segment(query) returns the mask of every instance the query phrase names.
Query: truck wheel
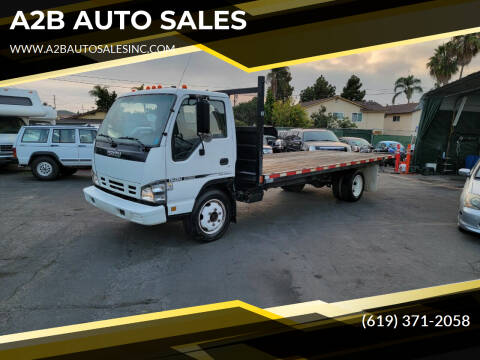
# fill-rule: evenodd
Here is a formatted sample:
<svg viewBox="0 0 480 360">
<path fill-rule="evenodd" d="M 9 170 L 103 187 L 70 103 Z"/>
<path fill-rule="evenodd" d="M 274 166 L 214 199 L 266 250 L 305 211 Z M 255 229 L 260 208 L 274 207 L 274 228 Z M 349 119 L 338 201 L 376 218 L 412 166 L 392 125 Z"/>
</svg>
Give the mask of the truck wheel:
<svg viewBox="0 0 480 360">
<path fill-rule="evenodd" d="M 48 180 L 53 180 L 57 178 L 59 174 L 60 169 L 58 164 L 53 158 L 46 156 L 42 156 L 44 157 L 39 157 L 33 160 L 31 167 L 33 175 L 38 179 L 43 181 Z"/>
<path fill-rule="evenodd" d="M 340 200 L 343 200 L 342 192 L 341 190 L 344 177 L 345 176 L 341 175 L 334 179 L 332 185 L 332 190 L 334 197 Z"/>
<path fill-rule="evenodd" d="M 196 239 L 205 242 L 210 242 L 218 239 L 224 235 L 229 226 L 231 218 L 231 205 L 230 200 L 224 192 L 216 189 L 212 189 L 201 195 L 197 200 L 191 215 L 184 219 L 184 226 L 187 233 Z"/>
<path fill-rule="evenodd" d="M 361 171 L 357 170 L 347 175 L 345 175 L 341 186 L 342 194 L 342 199 L 346 201 L 353 202 L 358 201 L 362 197 L 364 190 L 364 177 Z"/>
<path fill-rule="evenodd" d="M 298 184 L 294 185 L 289 185 L 280 187 L 285 191 L 288 192 L 300 192 L 304 189 L 305 185 L 306 184 Z"/>
</svg>

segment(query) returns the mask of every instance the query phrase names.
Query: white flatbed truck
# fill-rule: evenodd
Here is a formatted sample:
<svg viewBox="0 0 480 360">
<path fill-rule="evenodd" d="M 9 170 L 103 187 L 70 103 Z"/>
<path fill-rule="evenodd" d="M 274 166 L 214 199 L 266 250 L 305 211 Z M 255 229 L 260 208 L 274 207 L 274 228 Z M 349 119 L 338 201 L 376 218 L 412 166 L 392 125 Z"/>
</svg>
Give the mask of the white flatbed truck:
<svg viewBox="0 0 480 360">
<path fill-rule="evenodd" d="M 174 88 L 143 90 L 124 95 L 118 98 L 108 113 L 98 133 L 95 143 L 92 170 L 93 185 L 84 189 L 85 200 L 98 208 L 121 218 L 144 225 L 157 225 L 182 218 L 187 233 L 202 241 L 212 241 L 222 237 L 227 230 L 230 222 L 236 222 L 236 201 L 251 203 L 262 200 L 265 191 L 271 188 L 280 187 L 287 191 L 301 191 L 307 183 L 317 187 L 330 186 L 336 199 L 353 202 L 359 200 L 365 190 L 376 191 L 379 164 L 392 156 L 388 154 L 343 152 L 339 151 L 306 151 L 263 155 L 264 115 L 264 77 L 259 77 L 257 87 L 213 92 Z M 256 127 L 236 127 L 229 94 L 253 92 L 257 91 L 258 103 Z"/>
</svg>

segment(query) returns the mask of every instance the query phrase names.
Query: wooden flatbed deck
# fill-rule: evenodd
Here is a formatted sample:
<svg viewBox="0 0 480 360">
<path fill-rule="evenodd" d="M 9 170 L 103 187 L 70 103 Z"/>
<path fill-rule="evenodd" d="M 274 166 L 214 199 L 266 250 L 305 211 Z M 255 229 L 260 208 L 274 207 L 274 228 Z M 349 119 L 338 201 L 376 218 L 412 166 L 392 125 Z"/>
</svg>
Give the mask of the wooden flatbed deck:
<svg viewBox="0 0 480 360">
<path fill-rule="evenodd" d="M 331 172 L 333 169 L 340 168 L 357 167 L 358 165 L 370 163 L 377 163 L 387 159 L 393 158 L 393 155 L 386 153 L 365 153 L 351 152 L 329 151 L 301 151 L 299 152 L 292 152 L 269 154 L 263 155 L 263 177 L 266 182 L 271 182 L 278 178 L 288 176 L 317 173 L 327 171 Z"/>
</svg>

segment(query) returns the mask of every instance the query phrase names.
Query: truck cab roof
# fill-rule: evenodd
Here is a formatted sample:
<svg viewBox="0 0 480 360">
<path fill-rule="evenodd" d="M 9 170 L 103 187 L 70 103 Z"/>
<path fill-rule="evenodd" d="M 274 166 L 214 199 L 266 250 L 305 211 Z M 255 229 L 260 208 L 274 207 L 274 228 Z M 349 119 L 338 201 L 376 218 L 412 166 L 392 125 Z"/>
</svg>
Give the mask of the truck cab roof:
<svg viewBox="0 0 480 360">
<path fill-rule="evenodd" d="M 134 91 L 120 95 L 119 98 L 123 97 L 139 95 L 160 94 L 170 94 L 178 96 L 189 95 L 205 96 L 214 97 L 219 97 L 228 98 L 227 94 L 220 92 L 197 90 L 178 88 L 173 88 L 169 87 L 171 88 L 167 88 L 144 90 L 140 90 Z"/>
</svg>

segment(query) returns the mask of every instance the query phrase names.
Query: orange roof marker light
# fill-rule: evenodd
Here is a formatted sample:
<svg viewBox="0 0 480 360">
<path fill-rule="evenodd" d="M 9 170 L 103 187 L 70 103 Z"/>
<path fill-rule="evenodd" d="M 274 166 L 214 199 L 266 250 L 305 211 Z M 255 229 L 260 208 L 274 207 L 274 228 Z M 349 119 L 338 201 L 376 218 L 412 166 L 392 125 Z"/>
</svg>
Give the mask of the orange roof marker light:
<svg viewBox="0 0 480 360">
<path fill-rule="evenodd" d="M 151 88 L 153 89 L 156 89 L 156 86 L 154 85 L 153 84 Z"/>
<path fill-rule="evenodd" d="M 157 87 L 159 89 L 163 88 L 161 87 L 163 86 L 159 84 Z"/>
<path fill-rule="evenodd" d="M 137 91 L 135 89 L 131 89 L 132 93 L 133 92 Z"/>
<path fill-rule="evenodd" d="M 148 86 L 144 89 L 149 90 L 150 90 L 150 86 Z"/>
<path fill-rule="evenodd" d="M 187 89 L 187 85 L 185 84 L 183 84 L 182 87 L 182 89 Z"/>
</svg>

